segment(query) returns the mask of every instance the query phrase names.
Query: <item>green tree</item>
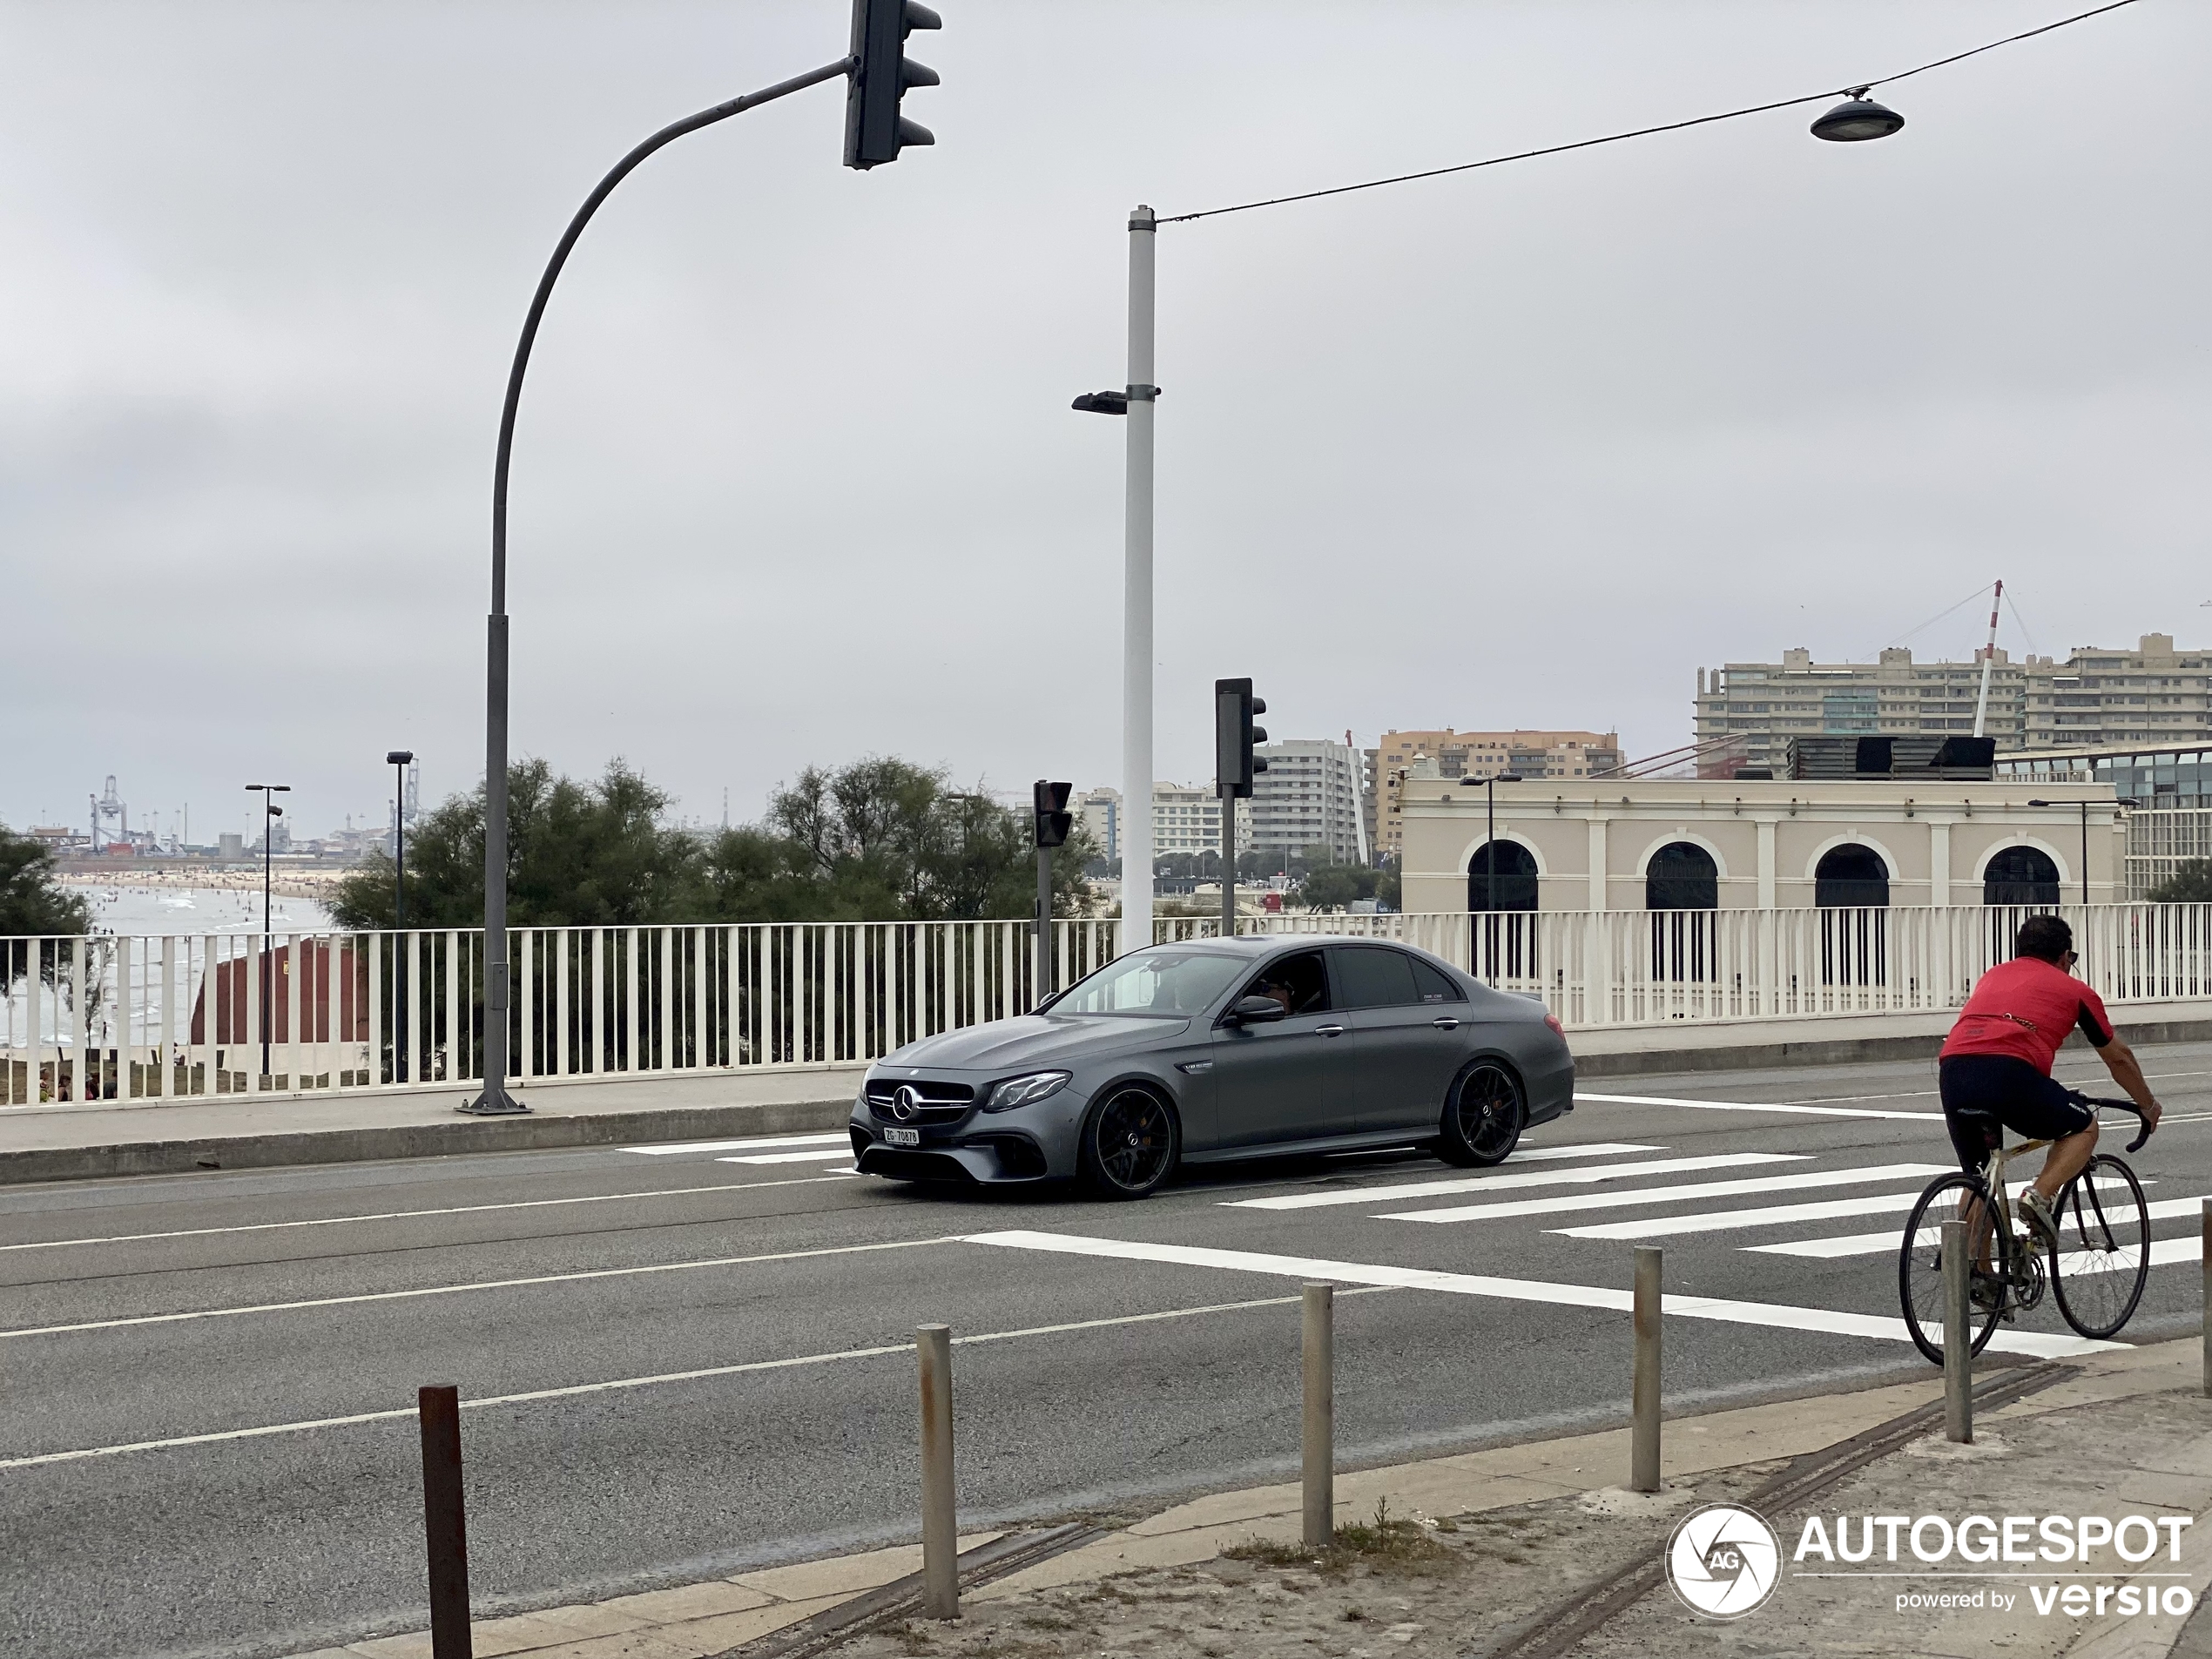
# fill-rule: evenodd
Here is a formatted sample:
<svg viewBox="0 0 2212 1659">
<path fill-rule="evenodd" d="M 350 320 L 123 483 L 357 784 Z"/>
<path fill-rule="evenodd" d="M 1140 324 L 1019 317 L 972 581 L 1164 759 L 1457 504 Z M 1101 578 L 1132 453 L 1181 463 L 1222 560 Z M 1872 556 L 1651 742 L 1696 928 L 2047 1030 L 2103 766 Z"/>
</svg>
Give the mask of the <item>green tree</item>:
<svg viewBox="0 0 2212 1659">
<path fill-rule="evenodd" d="M 1336 861 L 1326 848 L 1318 845 L 1310 847 L 1292 861 L 1293 871 L 1303 867 L 1305 874 L 1297 889 L 1300 901 L 1316 910 L 1343 909 L 1357 900 L 1375 900 L 1379 908 L 1394 910 L 1398 907 L 1399 883 L 1394 864 L 1379 867 Z"/>
<path fill-rule="evenodd" d="M 56 865 L 51 851 L 34 838 L 10 831 L 0 823 L 0 937 L 84 934 L 91 928 L 91 906 L 87 899 L 62 887 L 55 878 Z"/>
<path fill-rule="evenodd" d="M 2198 859 L 2182 861 L 2174 874 L 2151 892 L 2148 898 L 2158 902 L 2212 902 L 2212 859 Z"/>
<path fill-rule="evenodd" d="M 698 839 L 658 821 L 670 799 L 617 759 L 595 784 L 554 777 L 545 762 L 533 759 L 510 766 L 509 789 L 508 907 L 515 926 L 629 926 L 704 919 L 695 913 L 705 860 Z M 481 786 L 470 795 L 451 797 L 419 822 L 407 844 L 407 918 L 411 926 L 442 927 L 481 925 L 483 904 L 484 793 Z M 392 861 L 379 853 L 364 861 L 340 885 L 329 907 L 341 926 L 389 928 L 395 911 Z"/>
</svg>

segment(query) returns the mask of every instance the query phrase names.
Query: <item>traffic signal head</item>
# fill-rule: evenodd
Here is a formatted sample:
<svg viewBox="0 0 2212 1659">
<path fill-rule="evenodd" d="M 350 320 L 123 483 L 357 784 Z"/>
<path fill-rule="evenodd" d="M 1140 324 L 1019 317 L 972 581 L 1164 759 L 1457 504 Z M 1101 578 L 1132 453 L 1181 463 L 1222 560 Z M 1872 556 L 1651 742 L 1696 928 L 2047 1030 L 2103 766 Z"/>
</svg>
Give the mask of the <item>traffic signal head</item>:
<svg viewBox="0 0 2212 1659">
<path fill-rule="evenodd" d="M 1267 741 L 1267 731 L 1253 724 L 1253 716 L 1266 711 L 1265 702 L 1253 696 L 1251 678 L 1216 680 L 1217 785 L 1219 789 L 1237 798 L 1251 797 L 1255 775 L 1267 771 L 1267 761 L 1254 755 L 1254 745 Z"/>
<path fill-rule="evenodd" d="M 851 51 L 853 64 L 849 73 L 845 165 L 864 170 L 897 158 L 903 146 L 934 145 L 934 135 L 927 129 L 901 117 L 901 98 L 909 88 L 939 84 L 936 72 L 904 57 L 903 42 L 911 30 L 941 29 L 941 17 L 918 0 L 854 0 Z"/>
<path fill-rule="evenodd" d="M 1073 815 L 1065 809 L 1072 789 L 1069 783 L 1037 780 L 1033 786 L 1033 825 L 1035 845 L 1041 849 L 1064 846 L 1072 829 Z"/>
</svg>

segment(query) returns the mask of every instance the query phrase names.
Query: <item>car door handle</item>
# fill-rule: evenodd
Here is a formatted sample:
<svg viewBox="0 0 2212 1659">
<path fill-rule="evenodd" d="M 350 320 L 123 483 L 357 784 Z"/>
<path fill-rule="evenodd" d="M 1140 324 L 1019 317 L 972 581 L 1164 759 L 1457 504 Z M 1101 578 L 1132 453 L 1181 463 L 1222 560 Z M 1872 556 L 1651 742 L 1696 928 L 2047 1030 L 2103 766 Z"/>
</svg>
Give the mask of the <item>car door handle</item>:
<svg viewBox="0 0 2212 1659">
<path fill-rule="evenodd" d="M 1443 1030 L 1453 1030 L 1458 1028 L 1461 1023 L 1458 1019 L 1451 1017 L 1440 1017 L 1431 1022 L 1434 1028 Z"/>
<path fill-rule="evenodd" d="M 1339 1025 L 1326 1025 L 1315 1028 L 1315 1034 L 1325 1037 L 1334 1037 L 1344 1034 L 1347 1028 Z"/>
</svg>

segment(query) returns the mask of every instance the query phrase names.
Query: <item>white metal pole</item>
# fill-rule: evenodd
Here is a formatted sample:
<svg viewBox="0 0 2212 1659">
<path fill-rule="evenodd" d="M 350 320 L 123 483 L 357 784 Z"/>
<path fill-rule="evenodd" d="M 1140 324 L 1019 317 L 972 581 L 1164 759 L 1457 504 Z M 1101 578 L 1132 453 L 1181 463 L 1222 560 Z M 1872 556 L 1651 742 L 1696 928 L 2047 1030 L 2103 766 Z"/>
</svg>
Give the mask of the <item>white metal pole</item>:
<svg viewBox="0 0 2212 1659">
<path fill-rule="evenodd" d="M 1139 205 L 1130 214 L 1125 535 L 1125 582 L 1123 712 L 1123 950 L 1151 944 L 1153 909 L 1153 693 L 1154 350 L 1155 322 L 1154 283 L 1155 215 L 1149 206 Z"/>
<path fill-rule="evenodd" d="M 1973 734 L 1977 738 L 1984 737 L 2002 592 L 2001 578 L 1995 584 L 1993 597 L 1993 608 L 1987 642 L 1982 654 L 1982 664 Z"/>
</svg>

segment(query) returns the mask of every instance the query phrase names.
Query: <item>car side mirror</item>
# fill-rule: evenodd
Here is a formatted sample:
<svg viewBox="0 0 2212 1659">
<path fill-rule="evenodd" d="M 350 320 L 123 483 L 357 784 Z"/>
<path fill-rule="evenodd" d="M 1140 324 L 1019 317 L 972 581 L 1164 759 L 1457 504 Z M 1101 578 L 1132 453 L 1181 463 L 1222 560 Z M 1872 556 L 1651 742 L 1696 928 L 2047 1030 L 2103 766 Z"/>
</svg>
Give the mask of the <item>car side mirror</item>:
<svg viewBox="0 0 2212 1659">
<path fill-rule="evenodd" d="M 1279 1022 L 1285 1017 L 1285 1011 L 1281 1003 L 1274 998 L 1263 995 L 1250 995 L 1241 999 L 1230 1008 L 1227 1022 L 1233 1025 L 1257 1024 Z"/>
</svg>

